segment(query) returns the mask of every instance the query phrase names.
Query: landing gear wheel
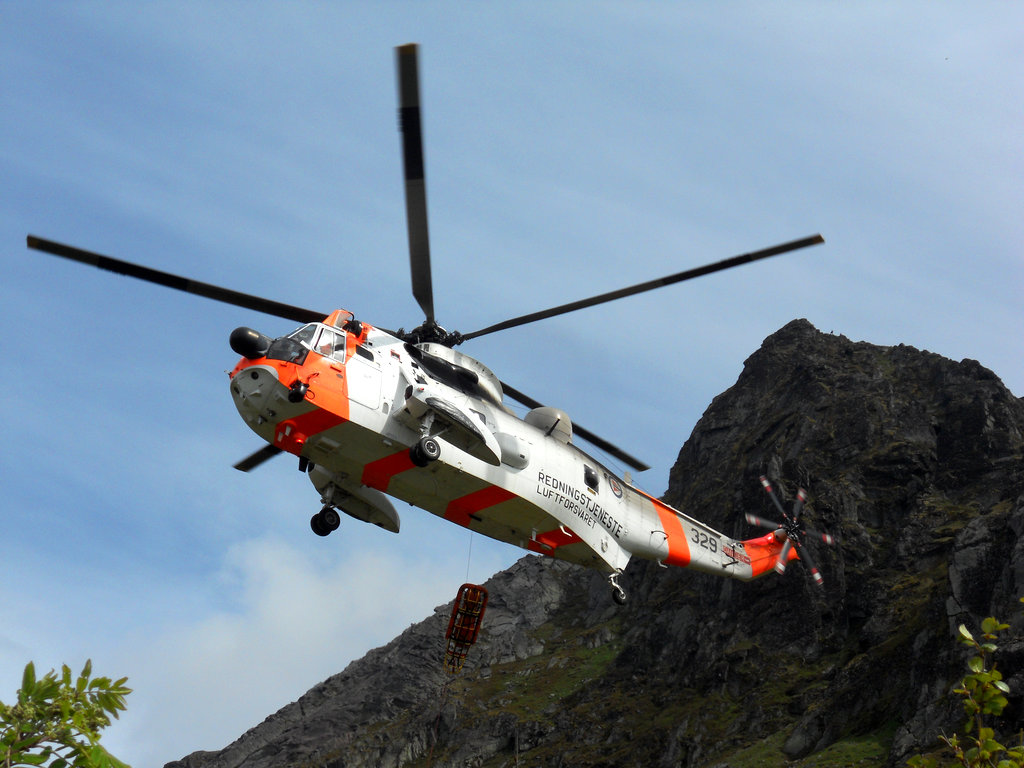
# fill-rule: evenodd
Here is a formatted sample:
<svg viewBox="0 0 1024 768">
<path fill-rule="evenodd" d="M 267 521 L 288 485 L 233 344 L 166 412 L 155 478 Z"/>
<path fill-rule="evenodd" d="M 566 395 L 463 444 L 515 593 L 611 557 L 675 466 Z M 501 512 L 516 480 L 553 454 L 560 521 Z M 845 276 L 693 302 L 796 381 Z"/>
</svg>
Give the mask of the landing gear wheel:
<svg viewBox="0 0 1024 768">
<path fill-rule="evenodd" d="M 415 445 L 410 450 L 410 458 L 416 466 L 425 467 L 440 457 L 441 450 L 439 442 L 435 439 L 431 437 L 424 437 Z"/>
<path fill-rule="evenodd" d="M 626 593 L 622 587 L 618 584 L 618 574 L 614 574 L 608 577 L 611 587 L 612 598 L 615 603 L 619 605 L 625 605 L 627 598 Z"/>
<path fill-rule="evenodd" d="M 325 537 L 335 530 L 340 526 L 340 515 L 333 507 L 325 506 L 320 512 L 312 516 L 310 522 L 310 526 L 313 532 L 318 536 Z"/>
<path fill-rule="evenodd" d="M 310 522 L 311 529 L 317 536 L 324 537 L 330 534 L 331 531 L 323 527 L 322 519 L 319 513 L 312 515 Z"/>
<path fill-rule="evenodd" d="M 339 513 L 332 507 L 327 507 L 325 506 L 319 514 L 324 528 L 331 532 L 338 529 L 341 521 Z"/>
</svg>

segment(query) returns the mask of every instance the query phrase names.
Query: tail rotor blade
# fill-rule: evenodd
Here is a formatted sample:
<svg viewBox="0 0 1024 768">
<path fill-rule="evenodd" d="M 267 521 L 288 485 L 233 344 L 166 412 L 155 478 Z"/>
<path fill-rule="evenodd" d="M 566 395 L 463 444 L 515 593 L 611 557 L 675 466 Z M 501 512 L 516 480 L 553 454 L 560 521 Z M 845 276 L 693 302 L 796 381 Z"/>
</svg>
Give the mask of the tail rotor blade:
<svg viewBox="0 0 1024 768">
<path fill-rule="evenodd" d="M 812 529 L 805 529 L 804 532 L 807 536 L 817 539 L 830 546 L 835 546 L 837 540 L 832 535 Z"/>
<path fill-rule="evenodd" d="M 815 583 L 820 587 L 824 587 L 823 577 L 810 551 L 805 545 L 807 537 L 817 538 L 829 545 L 835 545 L 835 539 L 829 534 L 799 527 L 798 522 L 801 512 L 806 508 L 807 494 L 804 488 L 798 489 L 791 515 L 787 515 L 766 476 L 761 476 L 759 480 L 775 506 L 782 515 L 785 522 L 777 526 L 751 513 L 746 513 L 745 517 L 748 523 L 761 527 L 777 527 L 782 529 L 778 535 L 785 534 L 786 538 L 776 560 L 775 569 L 780 575 L 785 572 L 788 560 L 795 548 L 796 557 L 802 560 Z"/>
<path fill-rule="evenodd" d="M 745 513 L 745 520 L 751 525 L 769 530 L 777 530 L 783 527 L 781 524 L 766 520 L 752 513 Z"/>
<path fill-rule="evenodd" d="M 765 476 L 760 476 L 760 481 L 766 492 L 783 518 L 788 520 L 788 516 L 773 489 L 767 477 Z"/>
<path fill-rule="evenodd" d="M 824 588 L 824 583 L 823 578 L 808 548 L 801 545 L 798 549 L 800 559 L 804 562 L 817 586 Z"/>
<path fill-rule="evenodd" d="M 798 521 L 806 500 L 806 492 L 803 488 L 799 488 L 797 492 L 796 500 L 794 504 L 792 517 L 794 522 Z"/>
<path fill-rule="evenodd" d="M 791 542 L 787 538 L 778 556 L 775 567 L 776 572 L 780 575 L 784 574 L 786 569 L 789 553 L 792 548 Z"/>
</svg>

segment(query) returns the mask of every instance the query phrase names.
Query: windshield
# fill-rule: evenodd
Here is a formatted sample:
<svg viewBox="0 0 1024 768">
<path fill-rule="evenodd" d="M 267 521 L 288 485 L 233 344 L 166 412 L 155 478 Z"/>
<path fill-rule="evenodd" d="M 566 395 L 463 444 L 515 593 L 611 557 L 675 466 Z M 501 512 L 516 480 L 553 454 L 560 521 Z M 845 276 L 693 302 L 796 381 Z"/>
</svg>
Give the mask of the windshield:
<svg viewBox="0 0 1024 768">
<path fill-rule="evenodd" d="M 318 327 L 316 324 L 309 324 L 295 331 L 287 336 L 276 339 L 272 342 L 266 355 L 267 358 L 281 360 L 302 365 L 305 360 Z"/>
</svg>

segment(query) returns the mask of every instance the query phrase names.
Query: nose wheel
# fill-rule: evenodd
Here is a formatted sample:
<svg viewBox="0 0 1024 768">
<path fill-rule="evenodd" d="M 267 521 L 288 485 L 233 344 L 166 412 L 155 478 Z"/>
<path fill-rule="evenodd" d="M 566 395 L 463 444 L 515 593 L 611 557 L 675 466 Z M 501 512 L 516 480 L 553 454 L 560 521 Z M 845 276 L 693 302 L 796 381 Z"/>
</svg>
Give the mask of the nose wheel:
<svg viewBox="0 0 1024 768">
<path fill-rule="evenodd" d="M 321 511 L 311 517 L 310 526 L 313 532 L 318 536 L 325 537 L 335 530 L 340 526 L 340 516 L 335 508 L 328 506 L 324 506 Z"/>
</svg>

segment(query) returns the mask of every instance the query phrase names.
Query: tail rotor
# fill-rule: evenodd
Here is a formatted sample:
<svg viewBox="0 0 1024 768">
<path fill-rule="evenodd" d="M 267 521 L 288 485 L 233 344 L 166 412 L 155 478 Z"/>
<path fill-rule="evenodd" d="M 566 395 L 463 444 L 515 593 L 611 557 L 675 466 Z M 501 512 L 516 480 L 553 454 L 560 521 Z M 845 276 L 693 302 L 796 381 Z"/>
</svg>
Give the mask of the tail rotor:
<svg viewBox="0 0 1024 768">
<path fill-rule="evenodd" d="M 772 531 L 778 539 L 785 539 L 781 550 L 777 558 L 775 569 L 780 574 L 784 574 L 791 551 L 795 550 L 799 559 L 803 560 L 816 584 L 820 587 L 824 587 L 823 578 L 806 543 L 810 538 L 819 539 L 829 546 L 834 545 L 835 539 L 829 534 L 802 527 L 800 523 L 800 515 L 804 508 L 807 496 L 803 488 L 798 489 L 791 513 L 787 513 L 766 476 L 760 476 L 760 482 L 782 518 L 781 522 L 770 521 L 751 513 L 745 515 L 747 522 L 754 526 Z"/>
</svg>

